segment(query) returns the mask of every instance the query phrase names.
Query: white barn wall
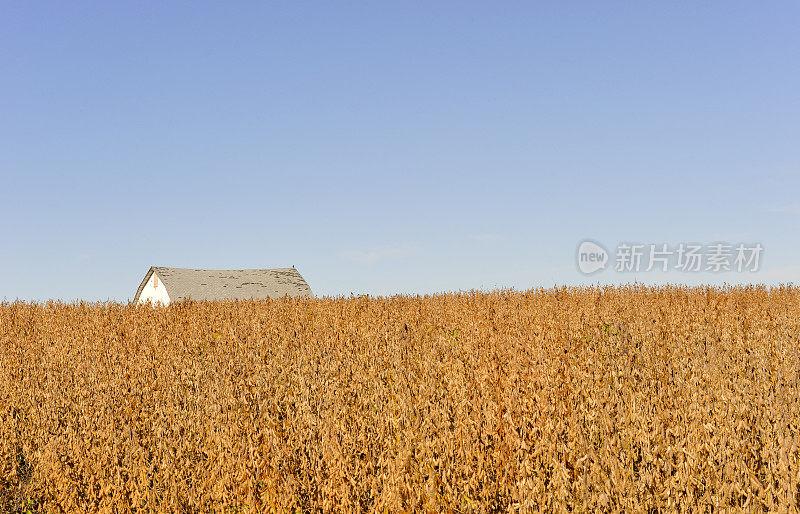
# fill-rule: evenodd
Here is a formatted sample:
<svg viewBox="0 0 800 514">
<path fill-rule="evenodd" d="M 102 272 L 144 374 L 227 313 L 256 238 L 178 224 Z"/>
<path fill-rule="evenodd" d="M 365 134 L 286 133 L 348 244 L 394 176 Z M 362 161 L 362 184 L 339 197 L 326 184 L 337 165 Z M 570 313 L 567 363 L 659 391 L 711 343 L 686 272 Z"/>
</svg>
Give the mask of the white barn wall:
<svg viewBox="0 0 800 514">
<path fill-rule="evenodd" d="M 148 280 L 140 295 L 138 303 L 142 304 L 149 302 L 153 304 L 169 305 L 170 301 L 166 288 L 159 277 L 157 281 L 157 285 L 154 285 L 154 277 L 158 276 L 154 273 Z"/>
</svg>

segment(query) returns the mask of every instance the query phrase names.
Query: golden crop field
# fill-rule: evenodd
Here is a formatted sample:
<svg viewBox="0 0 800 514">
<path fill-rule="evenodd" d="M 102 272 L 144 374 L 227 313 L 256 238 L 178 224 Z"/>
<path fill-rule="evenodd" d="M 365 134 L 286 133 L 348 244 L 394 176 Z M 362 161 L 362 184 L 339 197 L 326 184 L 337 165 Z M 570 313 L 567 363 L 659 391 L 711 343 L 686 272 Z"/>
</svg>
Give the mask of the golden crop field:
<svg viewBox="0 0 800 514">
<path fill-rule="evenodd" d="M 696 288 L 627 286 L 449 294 L 422 297 L 358 298 L 174 304 L 167 308 L 85 303 L 0 303 L 0 511 L 72 512 L 77 511 L 257 512 L 268 511 L 625 511 L 798 511 L 800 496 L 800 288 Z"/>
</svg>

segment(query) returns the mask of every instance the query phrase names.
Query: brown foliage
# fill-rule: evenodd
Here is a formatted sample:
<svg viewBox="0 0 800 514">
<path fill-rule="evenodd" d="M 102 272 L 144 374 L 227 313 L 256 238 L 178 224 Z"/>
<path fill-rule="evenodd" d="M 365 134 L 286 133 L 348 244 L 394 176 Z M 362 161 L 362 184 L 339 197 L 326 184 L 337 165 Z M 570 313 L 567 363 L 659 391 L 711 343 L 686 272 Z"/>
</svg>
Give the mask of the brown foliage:
<svg viewBox="0 0 800 514">
<path fill-rule="evenodd" d="M 114 304 L 0 303 L 0 511 L 166 511 L 375 510 L 498 511 L 797 510 L 800 499 L 800 353 L 800 290 L 793 288 L 624 288 L 565 288 L 524 292 L 465 293 L 429 296 L 174 304 L 165 309 Z"/>
</svg>

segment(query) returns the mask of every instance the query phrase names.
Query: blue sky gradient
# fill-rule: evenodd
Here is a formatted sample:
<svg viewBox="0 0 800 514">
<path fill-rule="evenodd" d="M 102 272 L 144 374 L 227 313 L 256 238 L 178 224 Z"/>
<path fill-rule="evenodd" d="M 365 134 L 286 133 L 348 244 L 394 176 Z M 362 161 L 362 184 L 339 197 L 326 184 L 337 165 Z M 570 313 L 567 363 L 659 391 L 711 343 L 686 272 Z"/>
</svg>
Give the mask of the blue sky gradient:
<svg viewBox="0 0 800 514">
<path fill-rule="evenodd" d="M 130 300 L 148 267 L 237 268 L 297 266 L 318 295 L 418 293 L 479 288 L 543 286 L 637 281 L 684 283 L 790 282 L 800 280 L 800 31 L 800 3 L 691 2 L 425 3 L 22 2 L 0 5 L 0 238 L 0 299 Z M 760 242 L 764 247 L 762 271 L 750 274 L 620 274 L 609 270 L 586 278 L 575 268 L 575 247 L 586 237 L 605 243 Z"/>
</svg>

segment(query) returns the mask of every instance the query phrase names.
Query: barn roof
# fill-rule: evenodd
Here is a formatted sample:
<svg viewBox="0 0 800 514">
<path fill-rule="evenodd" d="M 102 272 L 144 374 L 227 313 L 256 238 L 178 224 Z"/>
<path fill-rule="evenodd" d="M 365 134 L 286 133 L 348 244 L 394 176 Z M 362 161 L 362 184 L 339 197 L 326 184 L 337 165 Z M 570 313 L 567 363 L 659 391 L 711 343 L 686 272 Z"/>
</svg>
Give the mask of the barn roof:
<svg viewBox="0 0 800 514">
<path fill-rule="evenodd" d="M 193 300 L 234 300 L 275 298 L 287 295 L 294 297 L 313 297 L 310 287 L 295 268 L 231 270 L 211 270 L 161 267 L 151 267 L 138 289 L 133 303 L 138 302 L 141 292 L 154 272 L 166 288 L 170 301 Z"/>
</svg>

